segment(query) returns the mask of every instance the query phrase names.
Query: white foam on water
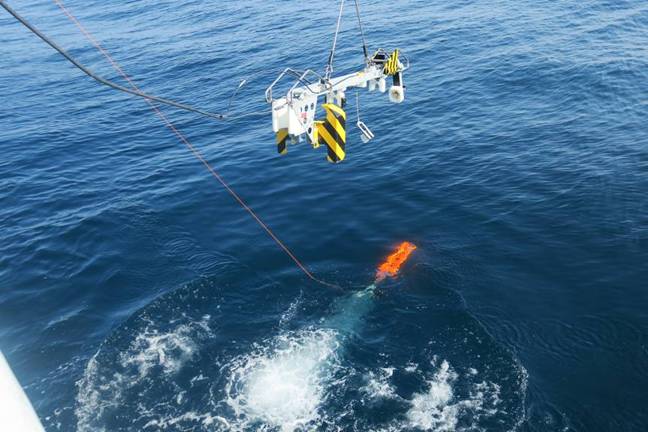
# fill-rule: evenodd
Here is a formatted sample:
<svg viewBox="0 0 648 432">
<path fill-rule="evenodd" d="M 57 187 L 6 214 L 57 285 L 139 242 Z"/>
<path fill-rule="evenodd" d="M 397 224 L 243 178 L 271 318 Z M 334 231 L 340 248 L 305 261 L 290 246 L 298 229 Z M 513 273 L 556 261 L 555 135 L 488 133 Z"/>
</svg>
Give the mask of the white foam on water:
<svg viewBox="0 0 648 432">
<path fill-rule="evenodd" d="M 177 372 L 185 362 L 191 358 L 196 350 L 195 342 L 191 339 L 191 335 L 194 331 L 193 325 L 183 324 L 168 332 L 159 332 L 156 328 L 151 329 L 147 328 L 135 338 L 127 351 L 121 354 L 120 361 L 123 367 L 135 366 L 139 372 L 140 378 L 145 377 L 153 367 L 160 366 L 165 373 L 169 374 Z"/>
<path fill-rule="evenodd" d="M 100 364 L 99 351 L 89 360 L 82 377 L 77 383 L 78 390 L 76 400 L 75 414 L 77 418 L 77 430 L 81 432 L 90 431 L 104 431 L 102 424 L 103 418 L 119 411 L 123 404 L 128 403 L 124 399 L 126 394 L 135 386 L 139 384 L 156 370 L 160 370 L 163 376 L 172 377 L 195 354 L 197 345 L 194 339 L 197 335 L 210 331 L 208 326 L 209 316 L 204 316 L 202 320 L 180 325 L 166 332 L 162 332 L 155 328 L 154 323 L 148 323 L 142 331 L 136 335 L 126 350 L 118 354 L 118 363 Z M 137 405 L 138 414 L 147 415 L 146 407 Z"/>
<path fill-rule="evenodd" d="M 230 375 L 226 388 L 227 398 L 226 402 L 234 411 L 236 419 L 233 429 L 242 430 L 251 427 L 271 428 L 287 432 L 317 425 L 321 418 L 321 408 L 326 399 L 327 389 L 340 365 L 337 355 L 339 344 L 337 332 L 329 329 L 310 329 L 281 334 L 263 346 L 257 346 L 255 352 L 237 358 L 229 366 Z"/>
<path fill-rule="evenodd" d="M 299 296 L 292 302 L 290 304 L 286 311 L 281 315 L 279 325 L 283 329 L 290 321 L 294 319 L 301 305 L 303 296 L 303 292 L 300 292 Z"/>
<path fill-rule="evenodd" d="M 424 431 L 451 432 L 484 431 L 480 421 L 500 413 L 500 386 L 486 381 L 476 382 L 473 379 L 478 372 L 473 368 L 469 368 L 463 376 L 459 375 L 446 360 L 440 361 L 435 355 L 429 363 L 433 366 L 439 365 L 433 375 L 427 378 L 417 365 L 409 363 L 402 367 L 402 372 L 419 375 L 425 385 L 424 391 L 415 393 L 407 400 L 398 395 L 391 381 L 395 368 L 381 368 L 374 372 L 370 372 L 364 377 L 369 379 L 369 384 L 360 389 L 374 399 L 383 398 L 397 399 L 406 403 L 408 407 L 402 419 L 392 421 L 376 428 L 366 429 L 376 432 Z M 468 380 L 468 394 L 458 395 L 455 388 L 461 380 Z"/>
<path fill-rule="evenodd" d="M 371 399 L 390 399 L 397 398 L 395 387 L 389 382 L 395 370 L 394 366 L 386 368 L 380 368 L 377 372 L 369 371 L 364 377 L 366 385 L 360 388 L 360 391 L 366 394 Z"/>
<path fill-rule="evenodd" d="M 97 359 L 97 352 L 89 361 L 87 365 L 82 378 L 76 383 L 78 390 L 76 398 L 76 403 L 75 414 L 77 418 L 77 430 L 81 432 L 90 431 L 104 432 L 106 428 L 96 425 L 95 419 L 103 417 L 104 413 L 109 410 L 117 408 L 122 397 L 122 391 L 127 384 L 123 375 L 119 373 L 115 373 L 107 377 L 102 374 Z"/>
<path fill-rule="evenodd" d="M 408 427 L 428 431 L 445 432 L 467 430 L 479 430 L 478 423 L 481 418 L 493 416 L 498 412 L 497 406 L 502 402 L 499 397 L 500 391 L 500 385 L 483 381 L 472 385 L 468 397 L 457 401 L 453 386 L 459 376 L 450 366 L 448 362 L 444 360 L 437 371 L 431 379 L 427 380 L 427 391 L 413 394 L 410 402 L 410 407 L 406 414 Z M 458 426 L 463 415 L 468 425 L 464 427 Z M 468 370 L 468 376 L 474 376 L 473 370 Z"/>
<path fill-rule="evenodd" d="M 406 415 L 411 426 L 424 430 L 447 431 L 455 430 L 457 422 L 457 406 L 450 404 L 454 396 L 453 392 L 452 383 L 457 377 L 455 373 L 451 370 L 447 361 L 443 361 L 439 369 L 432 379 L 428 381 L 428 390 L 424 393 L 415 393 L 410 401 L 411 407 Z"/>
<path fill-rule="evenodd" d="M 418 364 L 413 362 L 408 362 L 404 369 L 405 372 L 410 373 L 414 373 L 418 371 Z"/>
<path fill-rule="evenodd" d="M 214 416 L 208 413 L 206 414 L 201 414 L 194 411 L 190 411 L 180 415 L 174 416 L 164 416 L 151 420 L 144 425 L 142 429 L 156 431 L 170 429 L 176 431 L 181 430 L 194 431 L 197 424 L 199 424 L 206 430 L 210 430 L 217 425 L 228 426 L 228 424 L 225 420 L 218 416 Z"/>
</svg>

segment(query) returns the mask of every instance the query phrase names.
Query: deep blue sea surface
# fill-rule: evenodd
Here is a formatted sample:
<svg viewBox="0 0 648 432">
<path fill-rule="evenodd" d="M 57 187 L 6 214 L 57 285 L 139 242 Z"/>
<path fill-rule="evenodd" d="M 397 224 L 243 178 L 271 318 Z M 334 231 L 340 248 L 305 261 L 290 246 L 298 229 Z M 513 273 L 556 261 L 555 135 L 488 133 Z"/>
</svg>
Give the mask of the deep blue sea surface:
<svg viewBox="0 0 648 432">
<path fill-rule="evenodd" d="M 361 93 L 361 116 L 377 136 L 366 145 L 351 127 L 345 163 L 333 166 L 307 144 L 291 146 L 286 157 L 277 155 L 269 116 L 224 123 L 168 108 L 162 109 L 244 199 L 316 275 L 343 288 L 334 290 L 311 282 L 140 100 L 97 85 L 2 12 L 0 26 L 0 345 L 49 431 L 648 431 L 648 3 L 642 0 L 360 1 L 370 49 L 400 47 L 413 63 L 406 75 L 407 99 L 403 105 L 389 104 L 386 95 Z M 337 1 L 126 1 L 70 0 L 65 3 L 145 91 L 220 111 L 240 79 L 250 80 L 234 103 L 236 113 L 264 109 L 263 92 L 283 67 L 324 69 L 335 25 Z M 100 75 L 124 82 L 50 0 L 12 0 L 11 5 Z M 362 67 L 362 52 L 351 2 L 345 13 L 335 68 L 341 74 Z M 403 239 L 420 247 L 398 277 L 366 292 L 380 261 Z M 355 124 L 354 96 L 349 101 L 349 125 Z"/>
</svg>

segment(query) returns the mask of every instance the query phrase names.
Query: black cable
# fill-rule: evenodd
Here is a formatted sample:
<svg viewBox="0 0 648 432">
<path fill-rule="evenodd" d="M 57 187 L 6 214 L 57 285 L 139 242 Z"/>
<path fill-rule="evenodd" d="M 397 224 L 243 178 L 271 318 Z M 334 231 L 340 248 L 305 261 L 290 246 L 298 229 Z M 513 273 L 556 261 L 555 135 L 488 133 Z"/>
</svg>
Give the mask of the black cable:
<svg viewBox="0 0 648 432">
<path fill-rule="evenodd" d="M 188 105 L 127 88 L 103 78 L 97 75 L 89 69 L 84 66 L 68 53 L 36 28 L 11 8 L 2 0 L 0 0 L 0 5 L 18 21 L 23 25 L 67 59 L 71 63 L 90 77 L 102 84 L 117 90 L 146 99 L 196 113 L 219 120 L 225 120 L 231 117 L 225 114 L 214 113 L 202 110 Z M 238 118 L 245 117 L 249 115 L 244 114 L 236 117 Z M 252 115 L 258 113 L 249 113 Z"/>
</svg>

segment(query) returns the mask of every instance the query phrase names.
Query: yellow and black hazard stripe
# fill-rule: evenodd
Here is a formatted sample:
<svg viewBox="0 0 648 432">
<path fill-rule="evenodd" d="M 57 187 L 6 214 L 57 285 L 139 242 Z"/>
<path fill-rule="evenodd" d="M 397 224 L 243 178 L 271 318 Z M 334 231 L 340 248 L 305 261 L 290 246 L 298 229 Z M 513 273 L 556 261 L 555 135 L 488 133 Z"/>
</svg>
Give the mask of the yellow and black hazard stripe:
<svg viewBox="0 0 648 432">
<path fill-rule="evenodd" d="M 346 112 L 336 104 L 328 103 L 322 105 L 326 112 L 326 117 L 324 121 L 314 122 L 317 129 L 317 136 L 320 143 L 326 144 L 327 148 L 327 159 L 332 163 L 338 163 L 345 159 L 346 133 Z"/>
<path fill-rule="evenodd" d="M 384 66 L 383 72 L 387 75 L 394 75 L 399 72 L 399 50 L 396 48 L 387 61 Z"/>
<path fill-rule="evenodd" d="M 320 148 L 319 147 L 323 140 L 320 138 L 319 131 L 322 126 L 324 122 L 324 121 L 315 120 L 313 125 L 312 136 L 312 141 L 311 143 L 314 149 Z"/>
<path fill-rule="evenodd" d="M 276 140 L 278 153 L 282 155 L 286 155 L 287 151 L 288 129 L 280 129 L 276 134 Z"/>
</svg>

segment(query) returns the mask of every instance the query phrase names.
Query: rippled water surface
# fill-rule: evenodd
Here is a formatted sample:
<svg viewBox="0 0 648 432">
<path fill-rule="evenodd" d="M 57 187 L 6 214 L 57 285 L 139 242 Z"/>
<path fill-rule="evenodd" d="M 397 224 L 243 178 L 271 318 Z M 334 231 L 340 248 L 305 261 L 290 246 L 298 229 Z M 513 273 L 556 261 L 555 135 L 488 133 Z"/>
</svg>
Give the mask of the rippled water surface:
<svg viewBox="0 0 648 432">
<path fill-rule="evenodd" d="M 164 107 L 164 112 L 317 276 L 341 285 L 337 291 L 309 281 L 149 110 L 145 102 L 98 86 L 4 14 L 0 14 L 0 344 L 49 431 L 422 431 L 632 431 L 648 429 L 648 128 L 648 4 L 642 1 L 365 1 L 361 2 L 370 48 L 401 48 L 411 59 L 405 104 L 392 106 L 384 95 L 361 94 L 361 116 L 377 136 L 366 144 L 351 130 L 345 163 L 333 166 L 306 144 L 291 146 L 286 157 L 277 156 L 269 116 L 223 124 Z M 165 1 L 108 2 L 71 0 L 65 3 L 105 46 L 144 90 L 221 111 L 241 78 L 249 79 L 233 106 L 238 113 L 264 109 L 263 91 L 283 67 L 324 69 L 335 23 L 336 1 L 246 0 L 233 2 Z M 10 4 L 92 69 L 116 81 L 120 78 L 51 1 L 13 0 Z M 420 247 L 399 277 L 367 291 L 377 264 L 403 239 Z M 363 63 L 357 27 L 349 7 L 340 36 L 335 72 L 352 71 Z M 349 124 L 355 123 L 355 100 L 350 97 Z"/>
</svg>

